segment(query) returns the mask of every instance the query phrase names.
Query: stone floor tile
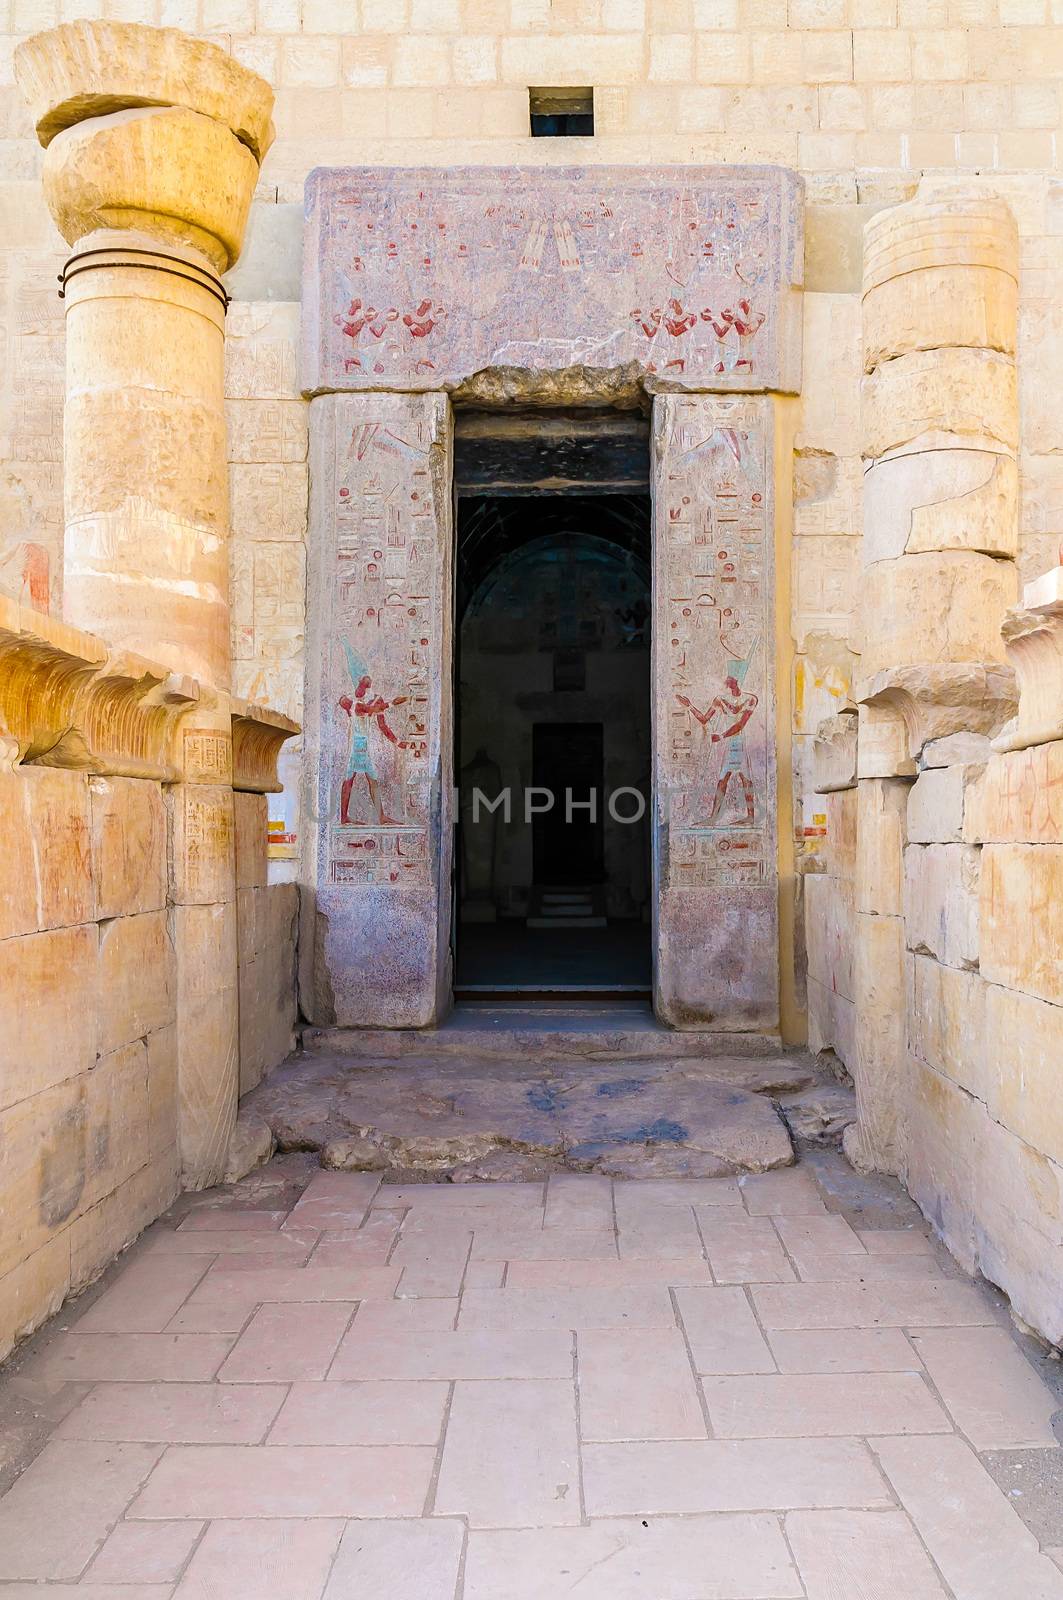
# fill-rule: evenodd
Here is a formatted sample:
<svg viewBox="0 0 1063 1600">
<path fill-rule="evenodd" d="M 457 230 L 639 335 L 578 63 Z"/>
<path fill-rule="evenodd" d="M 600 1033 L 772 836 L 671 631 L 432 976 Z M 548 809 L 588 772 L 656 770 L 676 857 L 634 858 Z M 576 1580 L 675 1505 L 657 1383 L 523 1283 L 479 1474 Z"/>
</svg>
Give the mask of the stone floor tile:
<svg viewBox="0 0 1063 1600">
<path fill-rule="evenodd" d="M 751 1292 L 760 1320 L 766 1329 L 819 1329 L 888 1326 L 896 1327 L 998 1325 L 1004 1314 L 974 1285 L 946 1279 L 900 1281 L 881 1285 L 817 1283 L 754 1287 Z"/>
<path fill-rule="evenodd" d="M 807 1171 L 792 1167 L 761 1174 L 746 1174 L 739 1177 L 738 1182 L 746 1210 L 752 1216 L 801 1215 L 826 1215 L 826 1209 L 816 1184 Z"/>
<path fill-rule="evenodd" d="M 330 1379 L 422 1380 L 563 1378 L 572 1374 L 572 1337 L 567 1329 L 504 1331 L 460 1328 L 456 1331 L 397 1333 L 359 1332 L 356 1321 L 343 1340 L 329 1373 Z"/>
<path fill-rule="evenodd" d="M 1059 1404 L 1020 1352 L 1008 1329 L 984 1327 L 946 1330 L 925 1329 L 911 1335 L 914 1347 L 927 1369 L 949 1413 L 976 1450 L 1053 1447 L 1058 1443 L 1050 1421 Z M 1060 1526 L 1063 1535 L 1063 1506 L 1060 1507 Z"/>
<path fill-rule="evenodd" d="M 737 1181 L 732 1178 L 686 1178 L 682 1179 L 657 1179 L 615 1180 L 618 1214 L 630 1203 L 639 1209 L 654 1209 L 660 1206 L 678 1206 L 685 1208 L 695 1205 L 742 1208 L 742 1197 Z"/>
<path fill-rule="evenodd" d="M 355 1311 L 354 1305 L 341 1301 L 301 1304 L 265 1304 L 257 1310 L 219 1371 L 219 1381 L 229 1383 L 289 1382 L 324 1378 L 341 1339 Z"/>
<path fill-rule="evenodd" d="M 691 1259 L 669 1260 L 637 1259 L 577 1261 L 511 1261 L 505 1280 L 508 1288 L 630 1288 L 642 1286 L 692 1284 L 711 1285 L 712 1277 L 707 1261 L 702 1257 Z M 467 1274 L 466 1287 L 473 1287 Z"/>
<path fill-rule="evenodd" d="M 469 1290 L 463 1295 L 458 1330 L 530 1330 L 627 1327 L 674 1327 L 675 1319 L 668 1293 L 664 1288 L 651 1286 L 625 1289 L 562 1289 L 554 1291 L 505 1287 L 500 1290 Z"/>
<path fill-rule="evenodd" d="M 602 1444 L 584 1444 L 582 1452 L 586 1507 L 589 1517 L 638 1516 L 830 1507 L 879 1508 L 893 1504 L 866 1445 L 856 1440 L 804 1439 L 735 1441 L 721 1440 Z"/>
<path fill-rule="evenodd" d="M 775 1219 L 775 1227 L 786 1249 L 793 1254 L 835 1255 L 846 1254 L 865 1255 L 866 1251 L 858 1235 L 841 1216 L 833 1215 L 798 1216 L 782 1214 Z"/>
<path fill-rule="evenodd" d="M 166 1259 L 148 1254 L 128 1262 L 116 1279 L 77 1321 L 77 1332 L 82 1333 L 125 1332 L 161 1332 L 196 1287 L 209 1267 L 209 1259 L 197 1256 L 180 1259 Z"/>
<path fill-rule="evenodd" d="M 344 1228 L 324 1231 L 309 1262 L 314 1268 L 325 1267 L 343 1268 L 358 1265 L 385 1264 L 399 1234 L 401 1220 L 393 1213 L 372 1211 L 360 1228 Z"/>
<path fill-rule="evenodd" d="M 97 1384 L 79 1405 L 65 1417 L 56 1430 L 56 1438 L 133 1442 L 224 1444 L 252 1444 L 263 1440 L 287 1393 L 282 1385 L 238 1385 L 211 1383 L 139 1383 L 111 1382 Z"/>
<path fill-rule="evenodd" d="M 179 1226 L 179 1232 L 201 1231 L 276 1232 L 288 1218 L 288 1212 L 259 1209 L 239 1209 L 235 1207 L 216 1208 L 203 1206 L 188 1214 Z"/>
<path fill-rule="evenodd" d="M 373 1209 L 411 1209 L 425 1215 L 433 1214 L 449 1215 L 474 1211 L 485 1213 L 495 1212 L 511 1216 L 516 1212 L 542 1214 L 546 1192 L 543 1184 L 515 1183 L 394 1185 L 382 1185 L 373 1199 Z"/>
<path fill-rule="evenodd" d="M 883 1372 L 870 1381 L 865 1374 L 782 1374 L 748 1377 L 704 1377 L 702 1383 L 715 1438 L 775 1438 L 847 1437 L 888 1434 L 951 1432 L 951 1423 L 923 1378 L 916 1372 Z"/>
<path fill-rule="evenodd" d="M 390 1300 L 398 1285 L 401 1268 L 381 1265 L 321 1266 L 315 1265 L 304 1267 L 265 1267 L 249 1272 L 213 1266 L 169 1325 L 169 1331 L 241 1331 L 257 1305 L 266 1303 L 359 1302 Z"/>
<path fill-rule="evenodd" d="M 441 1519 L 433 1521 L 360 1521 L 348 1523 L 323 1600 L 371 1600 L 454 1600 L 466 1530 L 460 1522 Z"/>
<path fill-rule="evenodd" d="M 472 1237 L 470 1230 L 448 1229 L 422 1236 L 408 1236 L 404 1230 L 391 1255 L 390 1266 L 400 1268 L 401 1276 L 396 1293 L 401 1297 L 453 1297 L 460 1292 L 471 1247 Z"/>
<path fill-rule="evenodd" d="M 477 1227 L 473 1235 L 471 1260 L 559 1260 L 564 1261 L 617 1260 L 616 1238 L 612 1232 L 580 1230 L 559 1227 L 519 1233 Z"/>
<path fill-rule="evenodd" d="M 357 1227 L 362 1223 L 380 1186 L 380 1177 L 372 1173 L 321 1172 L 315 1175 L 292 1210 L 285 1225 L 285 1231 L 297 1229 L 334 1229 Z"/>
<path fill-rule="evenodd" d="M 52 1381 L 104 1382 L 110 1381 L 161 1382 L 188 1381 L 201 1383 L 214 1377 L 234 1342 L 232 1335 L 153 1333 L 84 1334 L 73 1332 L 58 1335 L 47 1351 L 37 1372 Z"/>
<path fill-rule="evenodd" d="M 913 1253 L 896 1255 L 882 1254 L 821 1254 L 794 1251 L 793 1258 L 800 1280 L 807 1282 L 864 1282 L 868 1283 L 936 1279 L 944 1276 L 938 1263 L 932 1256 Z"/>
<path fill-rule="evenodd" d="M 173 1590 L 172 1584 L 115 1584 L 111 1583 L 61 1584 L 12 1583 L 4 1585 L 0 1592 L 0 1600 L 170 1600 Z"/>
<path fill-rule="evenodd" d="M 1046 1549 L 1043 1553 L 1054 1562 L 1057 1567 L 1063 1572 L 1063 1546 L 1056 1548 L 1052 1548 Z"/>
<path fill-rule="evenodd" d="M 446 1382 L 344 1382 L 295 1382 L 269 1433 L 268 1444 L 351 1446 L 402 1445 L 434 1446 L 439 1442 L 449 1388 Z"/>
<path fill-rule="evenodd" d="M 1038 1550 L 1037 1543 L 965 1441 L 955 1436 L 876 1440 L 875 1449 L 882 1466 L 944 1578 L 961 1600 L 998 1600 L 1015 1595 L 1016 1600 L 1063 1600 L 1063 1574 Z"/>
<path fill-rule="evenodd" d="M 701 1600 L 759 1600 L 801 1596 L 803 1592 L 776 1518 L 769 1515 L 725 1515 L 682 1518 L 658 1518 L 647 1526 L 641 1519 L 604 1519 L 582 1528 L 471 1532 L 466 1563 L 464 1600 L 550 1600 L 569 1595 L 585 1600 Z"/>
<path fill-rule="evenodd" d="M 97 1584 L 164 1584 L 176 1581 L 203 1529 L 202 1523 L 184 1521 L 144 1523 L 121 1521 L 111 1533 L 86 1574 L 86 1583 L 93 1586 L 89 1594 L 81 1590 L 83 1600 L 94 1600 Z"/>
<path fill-rule="evenodd" d="M 913 1228 L 893 1229 L 856 1229 L 858 1236 L 865 1249 L 871 1254 L 896 1255 L 935 1255 L 934 1242 L 924 1234 Z"/>
<path fill-rule="evenodd" d="M 145 1250 L 153 1256 L 212 1255 L 220 1261 L 238 1257 L 251 1260 L 253 1271 L 265 1266 L 303 1266 L 320 1238 L 320 1229 L 301 1229 L 297 1232 L 256 1233 L 251 1231 L 188 1231 L 178 1229 L 174 1231 L 161 1230 L 152 1237 Z"/>
<path fill-rule="evenodd" d="M 769 1217 L 750 1218 L 741 1213 L 698 1208 L 697 1215 L 707 1255 L 716 1282 L 722 1284 L 793 1282 L 796 1276 Z"/>
<path fill-rule="evenodd" d="M 159 1459 L 162 1449 L 151 1445 L 56 1440 L 48 1443 L 0 1501 L 0 1580 L 75 1580 L 96 1552 Z"/>
<path fill-rule="evenodd" d="M 175 1592 L 174 1600 L 293 1600 L 320 1600 L 345 1525 L 341 1520 L 324 1518 L 266 1520 L 256 1518 L 215 1522 L 209 1526 Z"/>
<path fill-rule="evenodd" d="M 569 1379 L 516 1382 L 456 1383 L 448 1419 L 434 1505 L 435 1514 L 467 1517 L 470 1527 L 547 1527 L 579 1523 L 581 1512 L 574 1384 Z"/>
<path fill-rule="evenodd" d="M 709 1374 L 750 1374 L 775 1372 L 775 1362 L 758 1326 L 745 1291 L 739 1287 L 677 1287 L 676 1299 L 697 1372 Z"/>
<path fill-rule="evenodd" d="M 692 1208 L 673 1205 L 661 1205 L 639 1211 L 632 1209 L 618 1216 L 618 1248 L 621 1259 L 690 1260 L 703 1259 L 704 1252 Z"/>
<path fill-rule="evenodd" d="M 580 1404 L 580 1436 L 586 1440 L 602 1441 L 706 1438 L 707 1430 L 685 1342 L 678 1329 L 629 1329 L 582 1329 L 577 1336 L 577 1368 Z"/>
<path fill-rule="evenodd" d="M 567 1227 L 613 1231 L 614 1225 L 612 1182 L 609 1178 L 591 1174 L 557 1173 L 550 1177 L 547 1184 L 544 1226 L 548 1228 Z"/>
<path fill-rule="evenodd" d="M 787 1534 L 810 1600 L 843 1600 L 850 1596 L 865 1600 L 947 1600 L 945 1590 L 910 1521 L 901 1511 L 871 1512 L 845 1510 L 793 1511 L 784 1519 Z"/>
<path fill-rule="evenodd" d="M 464 1288 L 500 1288 L 506 1275 L 506 1262 L 497 1260 L 471 1261 L 467 1265 L 463 1282 Z M 570 1270 L 585 1265 L 585 1263 L 575 1263 L 567 1262 L 561 1264 Z"/>
<path fill-rule="evenodd" d="M 263 1447 L 225 1446 L 173 1446 L 168 1449 L 126 1514 L 132 1519 L 187 1519 L 209 1520 L 255 1518 L 408 1517 L 421 1515 L 434 1464 L 435 1450 L 421 1447 L 332 1447 L 271 1445 Z"/>
<path fill-rule="evenodd" d="M 800 1330 L 777 1330 L 769 1333 L 769 1343 L 781 1373 L 871 1373 L 920 1370 L 921 1363 L 907 1337 L 898 1328 L 870 1328 L 866 1329 Z"/>
<path fill-rule="evenodd" d="M 363 1333 L 369 1330 L 381 1333 L 426 1331 L 430 1332 L 451 1329 L 455 1326 L 461 1301 L 457 1296 L 432 1298 L 423 1297 L 401 1300 L 367 1302 L 359 1307 L 356 1316 L 358 1329 Z"/>
</svg>

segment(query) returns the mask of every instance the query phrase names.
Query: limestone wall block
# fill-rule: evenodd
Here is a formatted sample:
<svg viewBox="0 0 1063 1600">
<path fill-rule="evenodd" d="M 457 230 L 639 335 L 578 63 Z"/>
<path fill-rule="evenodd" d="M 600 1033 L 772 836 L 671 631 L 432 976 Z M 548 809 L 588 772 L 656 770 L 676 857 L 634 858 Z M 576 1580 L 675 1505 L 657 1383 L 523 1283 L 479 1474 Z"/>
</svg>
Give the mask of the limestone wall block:
<svg viewBox="0 0 1063 1600">
<path fill-rule="evenodd" d="M 931 740 L 922 749 L 921 763 L 924 768 L 946 767 L 956 764 L 983 767 L 990 758 L 991 752 L 990 740 L 982 733 L 962 731 Z"/>
<path fill-rule="evenodd" d="M 829 793 L 823 798 L 827 821 L 827 831 L 822 854 L 828 874 L 836 877 L 853 879 L 856 871 L 858 795 L 855 787 Z"/>
<path fill-rule="evenodd" d="M 1003 622 L 1002 633 L 1009 660 L 1013 662 L 1019 681 L 1019 707 L 1014 724 L 1003 730 L 997 744 L 998 749 L 1018 749 L 1063 738 L 1063 567 L 1058 567 L 1024 587 L 1024 608 L 1011 611 Z"/>
<path fill-rule="evenodd" d="M 929 436 L 933 444 L 950 440 L 953 447 L 1014 452 L 1018 446 L 1018 395 L 1017 372 L 1014 360 L 991 349 L 945 347 L 921 351 L 885 361 L 861 381 L 862 449 L 865 458 L 877 458 L 912 448 Z"/>
<path fill-rule="evenodd" d="M 289 399 L 231 399 L 226 402 L 229 460 L 233 463 L 297 463 L 306 461 L 308 453 L 308 407 L 306 401 Z"/>
<path fill-rule="evenodd" d="M 166 901 L 166 813 L 160 786 L 152 781 L 118 777 L 93 777 L 89 782 L 93 873 L 97 919 L 105 919 L 164 908 Z"/>
<path fill-rule="evenodd" d="M 897 704 L 880 705 L 873 703 L 862 703 L 859 708 L 858 776 L 860 781 L 914 775 L 917 769 L 915 757 L 911 753 L 910 730 Z"/>
<path fill-rule="evenodd" d="M 71 1288 L 77 1289 L 91 1281 L 134 1238 L 172 1204 L 180 1189 L 176 1149 L 172 1149 L 142 1167 L 127 1181 L 73 1221 L 62 1237 L 69 1240 Z"/>
<path fill-rule="evenodd" d="M 292 1050 L 297 1009 L 295 979 L 298 890 L 295 884 L 281 884 L 242 889 L 238 907 L 239 947 L 239 1022 L 240 1094 L 246 1094 L 268 1072 L 281 1063 Z M 254 910 L 248 917 L 248 902 L 253 903 Z M 248 948 L 252 937 L 257 948 Z"/>
<path fill-rule="evenodd" d="M 1013 1311 L 1052 1343 L 1063 1343 L 1063 1298 L 1060 1294 L 1059 1262 L 1063 1253 L 1063 1168 L 988 1115 L 980 1119 L 976 1177 L 978 1266 L 987 1278 L 1007 1292 Z"/>
<path fill-rule="evenodd" d="M 915 774 L 918 765 L 926 764 L 926 752 L 932 745 L 944 750 L 952 739 L 976 740 L 971 753 L 979 758 L 984 751 L 986 737 L 999 733 L 1013 715 L 1017 701 L 1014 669 L 1008 666 L 975 662 L 951 662 L 886 668 L 857 685 L 861 722 L 860 777 Z M 954 752 L 963 754 L 959 744 Z"/>
<path fill-rule="evenodd" d="M 235 538 L 251 541 L 303 541 L 307 532 L 309 476 L 307 463 L 301 462 L 236 464 L 230 468 L 232 531 Z"/>
<path fill-rule="evenodd" d="M 0 1275 L 7 1273 L 78 1213 L 85 1197 L 90 1144 L 87 1087 L 90 1074 L 84 1074 L 17 1103 L 0 1112 L 0 1206 L 6 1222 L 0 1233 Z"/>
<path fill-rule="evenodd" d="M 171 1023 L 175 1016 L 175 960 L 165 911 L 155 911 L 120 917 L 99 927 L 99 1050 L 102 1055 Z"/>
<path fill-rule="evenodd" d="M 237 933 L 236 907 L 233 902 L 211 904 L 177 904 L 170 913 L 176 958 L 178 1037 L 178 1090 L 183 1184 L 190 1188 L 201 1188 L 219 1181 L 236 1115 L 238 1082 Z"/>
<path fill-rule="evenodd" d="M 96 1203 L 126 1182 L 148 1160 L 149 1099 L 148 1086 L 148 1053 L 143 1039 L 136 1039 L 101 1057 L 85 1081 L 86 1140 L 84 1189 L 78 1212 Z"/>
<path fill-rule="evenodd" d="M 853 980 L 854 890 L 851 882 L 821 874 L 809 874 L 805 880 L 806 934 L 808 954 L 808 974 L 827 990 L 839 993 L 850 1000 L 854 998 Z"/>
<path fill-rule="evenodd" d="M 58 1310 L 70 1289 L 70 1240 L 68 1230 L 49 1239 L 0 1279 L 0 1360 L 4 1359 L 13 1346 Z"/>
<path fill-rule="evenodd" d="M 259 166 L 253 155 L 223 124 L 194 111 L 167 109 L 121 110 L 57 132 L 47 148 L 43 172 L 44 194 L 59 231 L 70 245 L 99 229 L 140 229 L 159 239 L 200 250 L 220 273 L 230 269 L 239 255 Z"/>
<path fill-rule="evenodd" d="M 0 837 L 5 842 L 0 854 L 0 941 L 36 931 L 39 927 L 37 885 L 33 856 L 33 837 L 30 825 L 27 791 L 21 770 L 0 773 Z"/>
<path fill-rule="evenodd" d="M 1028 1143 L 1063 1167 L 1063 1098 L 1060 1094 L 1060 1073 L 1063 1062 L 1063 1007 L 991 983 L 986 992 L 986 1052 L 989 1070 L 987 1101 L 992 1117 Z"/>
<path fill-rule="evenodd" d="M 907 846 L 904 856 L 904 917 L 906 945 L 912 951 L 929 954 L 945 964 L 960 968 L 977 968 L 979 961 L 979 891 L 982 860 L 978 847 L 953 843 Z"/>
<path fill-rule="evenodd" d="M 175 1022 L 148 1034 L 145 1042 L 148 1062 L 148 1108 L 147 1139 L 148 1153 L 153 1160 L 176 1148 L 179 1128 L 177 1026 Z"/>
<path fill-rule="evenodd" d="M 269 85 L 218 46 L 174 28 L 158 28 L 118 21 L 78 20 L 30 37 L 16 48 L 16 81 L 29 106 L 40 142 L 46 147 L 57 133 L 84 120 L 139 106 L 182 107 L 220 122 L 261 161 L 271 144 L 273 92 Z"/>
<path fill-rule="evenodd" d="M 1018 541 L 1019 476 L 1017 462 L 1008 455 L 986 450 L 946 448 L 930 444 L 925 450 L 898 455 L 873 463 L 864 475 L 864 529 L 862 555 L 865 565 L 914 553 L 957 549 L 977 551 L 999 557 L 1015 557 Z"/>
<path fill-rule="evenodd" d="M 813 765 L 813 779 L 816 792 L 823 793 L 855 787 L 857 778 L 858 716 L 851 710 L 825 720 L 819 724 L 814 742 Z"/>
<path fill-rule="evenodd" d="M 903 778 L 863 779 L 858 786 L 858 821 L 855 882 L 855 905 L 859 912 L 888 916 L 900 916 L 902 909 L 903 855 L 906 838 L 906 816 L 910 786 Z"/>
<path fill-rule="evenodd" d="M 0 942 L 0 992 L 5 996 L 6 1022 L 0 1054 L 0 1107 L 7 1107 L 89 1070 L 96 1060 L 99 999 L 98 994 L 98 931 L 94 923 L 11 938 Z"/>
<path fill-rule="evenodd" d="M 236 890 L 265 885 L 267 881 L 268 803 L 265 795 L 239 792 L 233 794 L 234 809 Z"/>
<path fill-rule="evenodd" d="M 855 1058 L 855 1029 L 856 1013 L 853 1001 L 809 977 L 807 980 L 809 1047 L 814 1053 L 830 1049 L 851 1071 Z"/>
<path fill-rule="evenodd" d="M 860 450 L 858 397 L 860 378 L 860 300 L 855 294 L 806 293 L 802 297 L 803 335 L 803 368 L 797 448 L 825 451 L 836 457 L 852 454 Z"/>
<path fill-rule="evenodd" d="M 25 786 L 32 842 L 32 862 L 37 884 L 37 916 L 40 929 L 90 922 L 95 911 L 90 840 L 88 775 L 56 768 L 22 767 L 17 774 Z"/>
<path fill-rule="evenodd" d="M 987 1102 L 991 1066 L 986 1033 L 986 999 L 989 986 L 980 973 L 944 965 L 931 956 L 911 954 L 907 955 L 907 1026 L 910 1051 L 920 1060 L 973 1095 Z"/>
<path fill-rule="evenodd" d="M 225 361 L 225 392 L 228 397 L 260 403 L 267 400 L 290 399 L 308 411 L 308 404 L 301 396 L 298 367 L 301 309 L 300 301 L 248 301 L 234 300 L 227 315 Z"/>
<path fill-rule="evenodd" d="M 901 1171 L 904 1138 L 902 1109 L 906 1098 L 906 1055 L 904 1005 L 904 930 L 901 918 L 857 912 L 854 919 L 854 947 L 855 1055 L 850 1067 L 854 1078 L 857 1106 L 857 1129 L 845 1147 L 852 1150 L 858 1165 L 894 1173 Z"/>
<path fill-rule="evenodd" d="M 1063 845 L 1010 843 L 991 843 L 982 848 L 981 895 L 981 967 L 986 979 L 1057 1004 L 1063 1004 Z"/>
<path fill-rule="evenodd" d="M 969 1272 L 977 1271 L 982 1220 L 978 1213 L 982 1142 L 988 1117 L 983 1103 L 914 1056 L 909 1059 L 909 1097 L 906 1109 L 905 1185 L 957 1260 Z"/>
<path fill-rule="evenodd" d="M 984 768 L 958 765 L 927 769 L 920 774 L 908 793 L 907 834 L 909 842 L 921 844 L 960 842 L 966 838 L 965 821 L 967 798 L 972 786 L 980 776 Z"/>
<path fill-rule="evenodd" d="M 862 586 L 861 673 L 867 677 L 890 668 L 941 662 L 1002 662 L 1005 658 L 999 629 L 1005 612 L 1014 602 L 1017 584 L 1013 563 L 970 552 L 950 550 L 878 561 L 866 569 Z"/>
<path fill-rule="evenodd" d="M 234 876 L 234 793 L 229 787 L 203 784 L 178 784 L 170 787 L 167 794 L 171 830 L 169 895 L 172 903 L 201 905 L 232 900 Z"/>
<path fill-rule="evenodd" d="M 1030 746 L 1018 751 L 992 754 L 982 776 L 969 791 L 964 837 L 973 842 L 1029 843 L 1063 845 L 1063 740 Z"/>
</svg>

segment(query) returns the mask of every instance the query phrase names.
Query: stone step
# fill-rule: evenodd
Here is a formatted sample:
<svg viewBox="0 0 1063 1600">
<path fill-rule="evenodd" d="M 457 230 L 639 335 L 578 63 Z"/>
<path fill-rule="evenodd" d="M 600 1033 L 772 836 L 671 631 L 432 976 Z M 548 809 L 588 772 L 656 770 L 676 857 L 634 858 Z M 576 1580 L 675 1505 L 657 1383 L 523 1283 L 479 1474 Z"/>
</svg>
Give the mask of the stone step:
<svg viewBox="0 0 1063 1600">
<path fill-rule="evenodd" d="M 469 1002 L 457 1006 L 441 1026 L 433 1030 L 307 1028 L 302 1035 L 303 1050 L 362 1059 L 391 1059 L 459 1056 L 518 1060 L 576 1057 L 606 1061 L 715 1058 L 722 1057 L 761 1058 L 785 1054 L 778 1035 L 701 1030 L 678 1032 L 660 1024 L 647 1004 L 617 1002 L 531 1005 Z"/>
</svg>

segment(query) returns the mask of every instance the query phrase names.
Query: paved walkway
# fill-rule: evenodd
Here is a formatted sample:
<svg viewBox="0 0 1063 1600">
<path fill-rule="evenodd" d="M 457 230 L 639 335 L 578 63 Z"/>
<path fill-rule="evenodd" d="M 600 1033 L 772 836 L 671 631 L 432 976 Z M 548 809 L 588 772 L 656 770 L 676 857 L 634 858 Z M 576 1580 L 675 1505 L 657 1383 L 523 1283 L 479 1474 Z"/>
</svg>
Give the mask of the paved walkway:
<svg viewBox="0 0 1063 1600">
<path fill-rule="evenodd" d="M 370 1174 L 319 1173 L 293 1209 L 233 1209 L 203 1195 L 178 1227 L 157 1226 L 101 1296 L 6 1381 L 49 1398 L 55 1433 L 0 1503 L 0 1600 L 209 1600 L 557 1600 L 943 1600 L 1063 1600 L 1063 1509 L 1058 1496 L 1006 1494 L 997 1482 L 1048 1482 L 1059 1462 L 1051 1393 L 1025 1359 L 992 1298 L 963 1278 L 914 1230 L 857 1231 L 826 1209 L 806 1172 L 792 1169 L 744 1179 L 627 1182 L 565 1174 L 542 1184 L 381 1187 Z"/>
</svg>

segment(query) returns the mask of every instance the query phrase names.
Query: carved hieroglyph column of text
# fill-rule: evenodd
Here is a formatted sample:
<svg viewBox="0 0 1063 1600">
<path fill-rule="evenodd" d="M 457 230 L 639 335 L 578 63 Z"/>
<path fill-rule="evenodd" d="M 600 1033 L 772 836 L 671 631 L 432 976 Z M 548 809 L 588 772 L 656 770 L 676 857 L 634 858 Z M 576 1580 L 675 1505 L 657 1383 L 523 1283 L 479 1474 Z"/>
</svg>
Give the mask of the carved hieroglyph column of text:
<svg viewBox="0 0 1063 1600">
<path fill-rule="evenodd" d="M 182 725 L 174 761 L 181 780 L 170 787 L 170 914 L 177 969 L 177 1061 L 183 1182 L 192 1189 L 219 1181 L 237 1104 L 237 960 L 231 742 L 227 460 L 223 390 L 225 293 L 219 278 L 239 254 L 250 201 L 270 135 L 271 89 L 219 49 L 170 30 L 107 22 L 76 22 L 30 38 L 17 51 L 16 73 L 45 148 L 44 192 L 60 232 L 75 249 L 62 275 L 66 302 L 67 378 L 64 436 L 64 613 L 67 620 L 201 680 L 200 704 Z"/>
<path fill-rule="evenodd" d="M 861 704 L 854 982 L 858 1119 L 845 1144 L 858 1165 L 903 1172 L 902 1081 L 906 1072 L 904 870 L 907 791 L 928 740 L 961 731 L 993 732 L 993 719 L 1007 714 L 1009 681 L 999 627 L 1016 591 L 1018 409 L 1015 361 L 1018 256 L 1016 223 L 1004 202 L 989 194 L 957 191 L 942 198 L 918 199 L 875 216 L 865 228 L 863 450 L 865 456 L 860 684 L 855 695 Z"/>
<path fill-rule="evenodd" d="M 301 946 L 305 995 L 317 1022 L 353 1026 L 425 1027 L 439 1021 L 450 999 L 451 733 L 451 412 L 445 394 L 321 395 L 310 404 L 312 507 L 317 537 L 310 577 L 307 699 L 304 736 L 317 761 L 307 761 L 307 816 L 314 818 L 306 878 L 316 885 L 316 902 L 306 898 Z"/>
<path fill-rule="evenodd" d="M 65 269 L 67 380 L 64 432 L 65 473 L 64 616 L 75 624 L 223 689 L 229 688 L 228 502 L 223 385 L 225 293 L 219 279 L 239 255 L 250 202 L 270 133 L 271 89 L 219 49 L 170 30 L 121 23 L 80 21 L 31 37 L 17 50 L 16 73 L 46 151 L 42 182 L 57 228 L 75 249 Z"/>
<path fill-rule="evenodd" d="M 778 882 L 776 841 L 774 560 L 772 402 L 761 397 L 657 396 L 653 409 L 655 790 L 654 853 L 657 888 L 656 1008 L 661 1019 L 678 1028 L 714 1027 L 728 1032 L 771 1028 L 778 1023 Z"/>
</svg>

